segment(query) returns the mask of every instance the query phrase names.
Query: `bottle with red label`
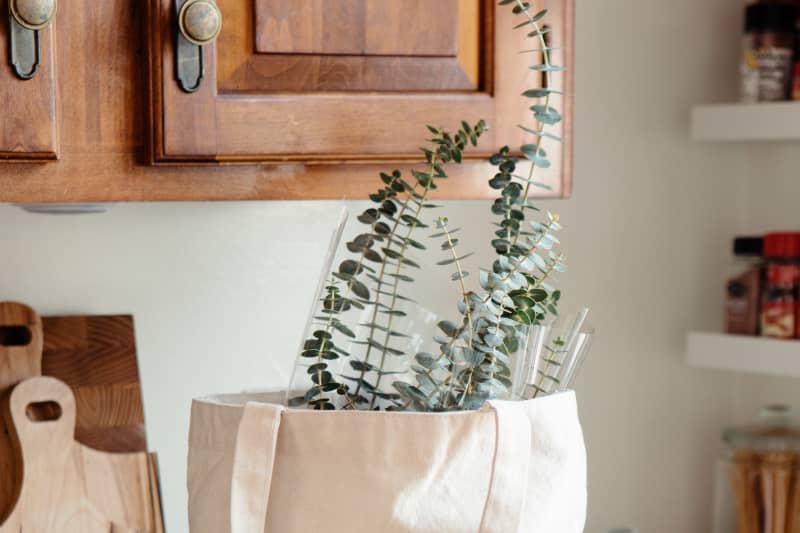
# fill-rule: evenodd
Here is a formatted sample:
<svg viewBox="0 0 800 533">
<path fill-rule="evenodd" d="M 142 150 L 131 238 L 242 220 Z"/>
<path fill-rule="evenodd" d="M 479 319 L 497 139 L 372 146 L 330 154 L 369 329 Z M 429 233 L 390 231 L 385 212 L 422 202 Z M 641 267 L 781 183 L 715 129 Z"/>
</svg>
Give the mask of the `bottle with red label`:
<svg viewBox="0 0 800 533">
<path fill-rule="evenodd" d="M 763 253 L 766 264 L 765 269 L 765 283 L 762 294 L 761 315 L 761 334 L 768 337 L 779 338 L 794 338 L 800 334 L 800 320 L 798 316 L 798 286 L 800 282 L 800 233 L 772 233 L 765 236 Z"/>
</svg>

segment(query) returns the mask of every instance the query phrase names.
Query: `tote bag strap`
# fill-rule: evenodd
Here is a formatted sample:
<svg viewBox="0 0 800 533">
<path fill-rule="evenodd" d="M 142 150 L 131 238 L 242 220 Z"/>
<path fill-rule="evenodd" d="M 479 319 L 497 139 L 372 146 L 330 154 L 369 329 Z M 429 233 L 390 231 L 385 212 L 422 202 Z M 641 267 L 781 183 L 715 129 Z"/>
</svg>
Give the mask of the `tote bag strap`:
<svg viewBox="0 0 800 533">
<path fill-rule="evenodd" d="M 531 453 L 531 425 L 530 420 L 518 402 L 489 401 L 484 409 L 494 412 L 496 423 L 496 444 L 492 475 L 479 533 L 517 533 L 518 531 L 526 496 Z"/>
<path fill-rule="evenodd" d="M 245 407 L 238 429 L 233 461 L 231 495 L 231 533 L 264 533 L 273 469 L 276 454 L 277 440 L 284 406 L 261 403 L 249 402 Z"/>
</svg>

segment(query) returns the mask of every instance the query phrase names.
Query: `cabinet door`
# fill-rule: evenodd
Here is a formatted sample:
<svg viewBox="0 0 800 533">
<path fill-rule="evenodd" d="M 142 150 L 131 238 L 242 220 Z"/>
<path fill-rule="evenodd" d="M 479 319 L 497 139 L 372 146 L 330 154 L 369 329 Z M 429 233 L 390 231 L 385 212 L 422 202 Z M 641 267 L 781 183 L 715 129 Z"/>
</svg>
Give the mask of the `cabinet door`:
<svg viewBox="0 0 800 533">
<path fill-rule="evenodd" d="M 530 55 L 518 52 L 531 44 L 523 30 L 510 30 L 519 20 L 508 7 L 496 7 L 494 0 L 217 0 L 224 22 L 217 43 L 203 47 L 204 77 L 199 91 L 185 94 L 175 81 L 174 20 L 173 0 L 151 0 L 156 9 L 151 18 L 151 79 L 152 159 L 156 162 L 364 162 L 418 160 L 419 147 L 426 135 L 425 124 L 455 129 L 462 121 L 486 120 L 492 128 L 473 157 L 484 157 L 503 144 L 518 146 L 524 139 L 517 125 L 529 117 L 528 102 L 519 95 L 524 90 L 541 84 L 540 75 L 529 69 Z M 572 46 L 572 0 L 546 0 L 554 46 Z M 558 173 L 560 182 L 568 181 L 570 148 L 568 144 L 554 161 L 550 174 Z M 572 117 L 567 107 L 563 127 L 568 128 Z M 571 75 L 567 74 L 564 82 L 569 91 Z"/>
<path fill-rule="evenodd" d="M 0 69 L 0 100 L 2 107 L 0 114 L 0 161 L 44 161 L 53 160 L 58 157 L 58 142 L 56 118 L 55 57 L 54 23 L 39 32 L 39 65 L 35 75 L 30 79 L 24 80 L 16 75 L 11 65 L 8 11 L 5 2 L 0 2 L 0 19 L 0 57 L 3 65 Z"/>
</svg>

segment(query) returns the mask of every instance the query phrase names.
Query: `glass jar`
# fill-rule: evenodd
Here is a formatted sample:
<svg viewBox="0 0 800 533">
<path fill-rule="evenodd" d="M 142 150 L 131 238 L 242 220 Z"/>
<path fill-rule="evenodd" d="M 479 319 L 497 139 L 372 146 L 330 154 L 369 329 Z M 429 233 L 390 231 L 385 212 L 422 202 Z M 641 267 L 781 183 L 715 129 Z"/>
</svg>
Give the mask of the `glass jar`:
<svg viewBox="0 0 800 533">
<path fill-rule="evenodd" d="M 797 330 L 800 323 L 797 319 L 798 285 L 800 281 L 800 233 L 772 233 L 765 236 L 764 240 L 765 278 L 761 306 L 761 334 L 768 337 L 789 339 L 797 336 Z"/>
<path fill-rule="evenodd" d="M 800 452 L 800 427 L 795 424 L 791 408 L 784 405 L 773 405 L 762 408 L 758 421 L 750 425 L 724 429 L 723 438 L 728 447 L 725 455 L 718 468 L 716 507 L 714 533 L 767 533 L 790 532 L 800 525 L 795 523 L 800 517 L 800 498 L 796 497 L 800 486 L 800 477 L 797 466 Z"/>
<path fill-rule="evenodd" d="M 800 6 L 796 2 L 797 9 L 795 25 L 795 51 L 794 56 L 792 94 L 792 99 L 795 101 L 800 101 Z"/>
<path fill-rule="evenodd" d="M 730 273 L 726 286 L 726 330 L 728 334 L 751 335 L 757 335 L 759 331 L 759 319 L 763 265 L 762 255 L 763 247 L 763 239 L 759 237 L 737 237 L 733 242 L 734 261 L 730 269 Z"/>
<path fill-rule="evenodd" d="M 781 101 L 790 98 L 794 54 L 796 6 L 783 2 L 770 1 L 753 4 L 746 7 L 745 26 L 745 34 L 743 40 L 743 54 L 741 68 L 741 101 L 746 102 Z"/>
</svg>

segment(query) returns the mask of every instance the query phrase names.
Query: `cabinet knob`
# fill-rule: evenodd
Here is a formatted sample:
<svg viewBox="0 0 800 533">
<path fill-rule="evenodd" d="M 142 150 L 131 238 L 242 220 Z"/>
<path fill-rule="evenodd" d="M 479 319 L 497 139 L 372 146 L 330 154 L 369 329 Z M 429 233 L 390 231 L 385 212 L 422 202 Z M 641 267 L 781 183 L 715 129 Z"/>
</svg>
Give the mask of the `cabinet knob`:
<svg viewBox="0 0 800 533">
<path fill-rule="evenodd" d="M 182 6 L 178 17 L 181 34 L 190 42 L 196 45 L 201 46 L 211 43 L 217 38 L 222 26 L 222 15 L 217 5 L 211 0 L 188 0 Z M 35 1 L 44 1 L 42 0 L 32 0 Z"/>
<path fill-rule="evenodd" d="M 57 5 L 57 0 L 9 0 L 10 10 L 15 20 L 24 28 L 30 30 L 40 30 L 48 26 L 55 16 Z"/>
</svg>

